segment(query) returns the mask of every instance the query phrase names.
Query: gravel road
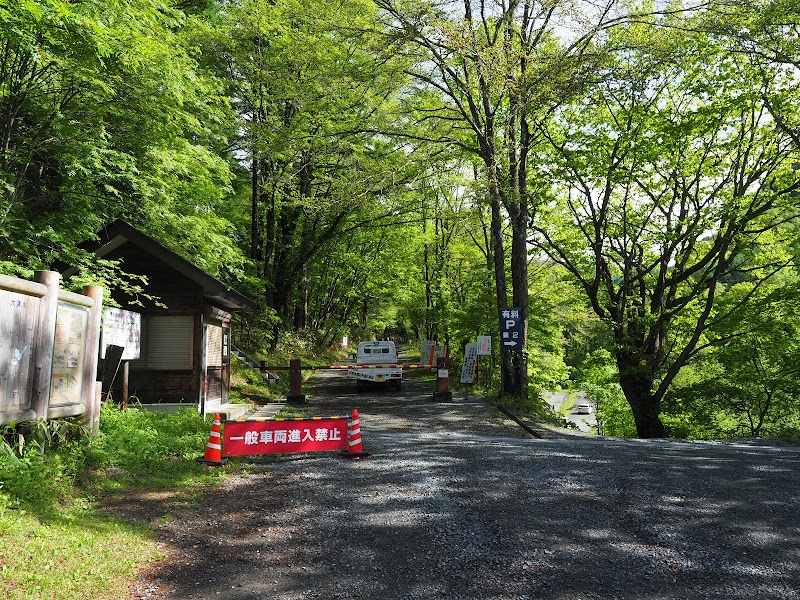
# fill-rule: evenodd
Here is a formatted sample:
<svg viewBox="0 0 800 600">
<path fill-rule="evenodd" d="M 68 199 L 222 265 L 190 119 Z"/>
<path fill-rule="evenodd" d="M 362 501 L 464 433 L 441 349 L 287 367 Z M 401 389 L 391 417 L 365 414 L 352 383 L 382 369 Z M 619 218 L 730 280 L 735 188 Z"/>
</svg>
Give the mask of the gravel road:
<svg viewBox="0 0 800 600">
<path fill-rule="evenodd" d="M 127 503 L 130 518 L 149 521 L 156 529 L 168 559 L 144 571 L 130 595 L 132 599 L 562 599 L 616 598 L 625 599 L 800 599 L 800 447 L 783 445 L 618 440 L 550 434 L 548 439 L 534 438 L 482 402 L 457 392 L 452 403 L 432 403 L 433 378 L 418 371 L 406 376 L 402 392 L 373 388 L 355 394 L 355 385 L 336 373 L 316 377 L 307 408 L 316 415 L 347 414 L 355 407 L 360 411 L 364 449 L 374 455 L 368 460 L 346 461 L 331 453 L 246 457 L 240 464 L 242 471 L 189 507 L 162 497 L 146 497 Z"/>
</svg>

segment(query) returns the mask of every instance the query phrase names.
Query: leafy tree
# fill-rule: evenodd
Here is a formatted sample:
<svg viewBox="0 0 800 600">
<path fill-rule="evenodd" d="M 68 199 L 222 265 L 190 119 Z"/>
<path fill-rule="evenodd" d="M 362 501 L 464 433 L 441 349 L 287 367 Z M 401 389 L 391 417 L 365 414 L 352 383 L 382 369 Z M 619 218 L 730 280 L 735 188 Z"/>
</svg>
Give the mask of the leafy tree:
<svg viewBox="0 0 800 600">
<path fill-rule="evenodd" d="M 380 64 L 367 50 L 369 39 L 363 34 L 370 26 L 372 12 L 367 4 L 356 0 L 336 5 L 321 1 L 312 2 L 248 0 L 224 5 L 227 44 L 220 49 L 231 85 L 230 93 L 238 111 L 244 135 L 238 148 L 249 163 L 251 183 L 250 218 L 250 257 L 261 265 L 266 306 L 284 323 L 291 323 L 297 332 L 308 326 L 308 276 L 336 240 L 348 245 L 353 228 L 391 224 L 403 220 L 404 206 L 393 193 L 400 184 L 413 180 L 417 173 L 408 170 L 409 160 L 396 147 L 365 132 L 367 124 L 381 117 L 381 108 L 397 83 L 389 64 Z M 278 343 L 279 321 L 275 321 L 272 344 Z"/>
<path fill-rule="evenodd" d="M 196 22 L 181 11 L 154 0 L 122 2 L 35 0 L 0 6 L 0 185 L 2 192 L 0 226 L 0 259 L 40 269 L 60 258 L 92 269 L 75 247 L 107 222 L 123 217 L 165 241 L 214 273 L 239 262 L 237 252 L 226 240 L 227 224 L 213 214 L 225 196 L 230 176 L 227 163 L 221 156 L 224 144 L 220 126 L 227 116 L 217 81 L 200 71 L 185 33 Z"/>
<path fill-rule="evenodd" d="M 725 42 L 730 52 L 745 55 L 755 70 L 761 74 L 761 84 L 760 89 L 766 108 L 774 118 L 778 127 L 792 137 L 796 146 L 800 146 L 800 124 L 794 102 L 794 89 L 796 85 L 791 76 L 783 80 L 782 85 L 776 86 L 772 74 L 777 69 L 783 69 L 790 73 L 800 67 L 800 7 L 791 0 L 748 0 L 736 3 L 716 2 L 711 4 L 712 9 L 703 13 L 694 26 L 700 29 L 710 31 Z"/>
<path fill-rule="evenodd" d="M 625 437 L 632 437 L 637 433 L 632 413 L 619 384 L 618 372 L 614 358 L 608 350 L 601 348 L 590 352 L 574 370 L 571 379 L 587 396 L 596 405 L 597 432 L 601 435 L 607 435 Z"/>
<path fill-rule="evenodd" d="M 371 228 L 361 227 L 352 229 L 346 237 L 330 244 L 319 260 L 309 263 L 308 277 L 313 283 L 309 288 L 309 328 L 316 333 L 321 343 L 330 344 L 339 336 L 347 334 L 363 339 L 390 337 L 400 340 L 406 336 L 408 329 L 402 315 L 402 308 L 416 291 L 414 282 L 420 280 L 418 269 L 420 248 L 415 230 L 412 226 Z"/>
<path fill-rule="evenodd" d="M 572 2 L 516 1 L 500 4 L 471 1 L 438 3 L 421 0 L 410 1 L 378 0 L 377 5 L 385 15 L 385 35 L 391 50 L 411 53 L 415 63 L 409 70 L 414 84 L 413 95 L 409 95 L 408 114 L 395 134 L 460 148 L 478 163 L 491 216 L 491 253 L 498 309 L 511 305 L 520 307 L 523 324 L 523 339 L 528 340 L 528 262 L 527 229 L 529 218 L 530 154 L 538 143 L 536 123 L 547 118 L 554 108 L 578 89 L 585 76 L 585 68 L 593 62 L 587 52 L 596 33 L 614 20 L 610 14 L 612 3 L 598 11 L 586 4 L 589 25 L 574 17 Z M 506 392 L 521 395 L 527 394 L 527 352 L 503 352 L 503 387 Z M 575 28 L 577 35 L 558 37 L 564 22 Z M 510 256 L 510 294 L 506 265 Z M 504 227 L 508 223 L 511 233 L 506 239 Z"/>
<path fill-rule="evenodd" d="M 760 90 L 764 74 L 701 34 L 678 40 L 654 26 L 641 23 L 617 30 L 610 35 L 608 50 L 618 49 L 603 76 L 583 101 L 567 107 L 544 129 L 555 156 L 546 167 L 553 185 L 538 196 L 531 240 L 549 257 L 569 270 L 581 285 L 595 313 L 611 328 L 621 387 L 631 407 L 639 437 L 661 437 L 667 433 L 660 419 L 661 401 L 679 371 L 697 351 L 705 331 L 715 322 L 714 306 L 720 284 L 733 270 L 747 270 L 759 282 L 786 266 L 786 258 L 755 251 L 780 224 L 797 217 L 797 204 L 791 192 L 800 187 L 790 168 L 796 157 L 791 138 L 769 116 Z M 782 85 L 786 74 L 777 69 L 771 73 L 776 86 Z M 688 328 L 678 331 L 675 322 L 685 316 Z"/>
<path fill-rule="evenodd" d="M 68 232 L 58 225 L 65 215 L 75 220 L 79 231 L 87 235 L 97 221 L 91 211 L 82 219 L 77 218 L 81 212 L 93 206 L 97 190 L 90 172 L 102 179 L 113 170 L 124 171 L 130 166 L 126 161 L 117 161 L 114 153 L 102 139 L 102 126 L 92 121 L 92 110 L 111 95 L 99 74 L 111 40 L 79 8 L 64 2 L 49 0 L 0 6 L 0 187 L 2 191 L 0 226 L 2 260 L 36 268 L 46 265 Z M 47 218 L 55 212 L 57 219 Z"/>
<path fill-rule="evenodd" d="M 706 332 L 704 348 L 689 365 L 688 372 L 676 380 L 675 389 L 670 391 L 666 399 L 667 419 L 680 419 L 681 415 L 691 415 L 691 420 L 683 426 L 690 435 L 705 437 L 782 435 L 799 429 L 797 420 L 798 408 L 797 387 L 800 382 L 800 348 L 797 341 L 800 328 L 797 275 L 785 272 L 778 280 L 755 291 L 754 284 L 748 281 L 737 283 L 721 296 L 716 312 L 734 311 L 732 317 L 721 321 Z"/>
</svg>

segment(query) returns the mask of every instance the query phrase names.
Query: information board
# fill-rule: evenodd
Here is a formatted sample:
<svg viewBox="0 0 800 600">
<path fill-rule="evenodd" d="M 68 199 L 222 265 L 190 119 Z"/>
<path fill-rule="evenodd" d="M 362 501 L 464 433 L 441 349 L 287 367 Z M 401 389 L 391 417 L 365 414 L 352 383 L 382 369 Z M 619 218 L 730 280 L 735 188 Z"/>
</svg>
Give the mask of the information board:
<svg viewBox="0 0 800 600">
<path fill-rule="evenodd" d="M 469 343 L 465 345 L 464 358 L 460 380 L 460 384 L 471 384 L 474 382 L 477 366 L 478 348 L 478 344 L 474 343 Z"/>
<path fill-rule="evenodd" d="M 109 307 L 104 309 L 103 314 L 101 348 L 101 358 L 105 359 L 107 347 L 113 345 L 125 348 L 121 360 L 134 360 L 140 358 L 141 338 L 141 315 L 135 312 L 122 310 L 117 308 Z"/>
</svg>

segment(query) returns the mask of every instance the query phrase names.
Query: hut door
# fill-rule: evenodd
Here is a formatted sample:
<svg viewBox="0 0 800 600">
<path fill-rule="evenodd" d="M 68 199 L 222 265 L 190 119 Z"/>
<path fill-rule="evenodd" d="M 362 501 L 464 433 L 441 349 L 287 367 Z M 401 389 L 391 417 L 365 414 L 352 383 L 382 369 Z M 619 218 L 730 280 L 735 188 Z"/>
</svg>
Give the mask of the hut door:
<svg viewBox="0 0 800 600">
<path fill-rule="evenodd" d="M 205 350 L 204 353 L 204 399 L 207 404 L 214 405 L 218 405 L 222 399 L 223 342 L 223 329 L 221 325 L 207 324 L 204 327 Z"/>
</svg>

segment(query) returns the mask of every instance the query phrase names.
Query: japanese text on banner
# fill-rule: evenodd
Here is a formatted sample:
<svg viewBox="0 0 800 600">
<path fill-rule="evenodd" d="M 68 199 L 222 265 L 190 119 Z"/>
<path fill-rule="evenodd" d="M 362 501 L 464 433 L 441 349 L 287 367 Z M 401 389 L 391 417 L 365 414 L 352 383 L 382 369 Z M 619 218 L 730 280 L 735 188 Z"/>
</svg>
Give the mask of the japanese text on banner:
<svg viewBox="0 0 800 600">
<path fill-rule="evenodd" d="M 224 426 L 223 451 L 226 456 L 280 453 L 346 450 L 347 436 L 347 417 L 336 417 L 325 419 L 310 419 L 282 421 L 227 421 Z"/>
</svg>

